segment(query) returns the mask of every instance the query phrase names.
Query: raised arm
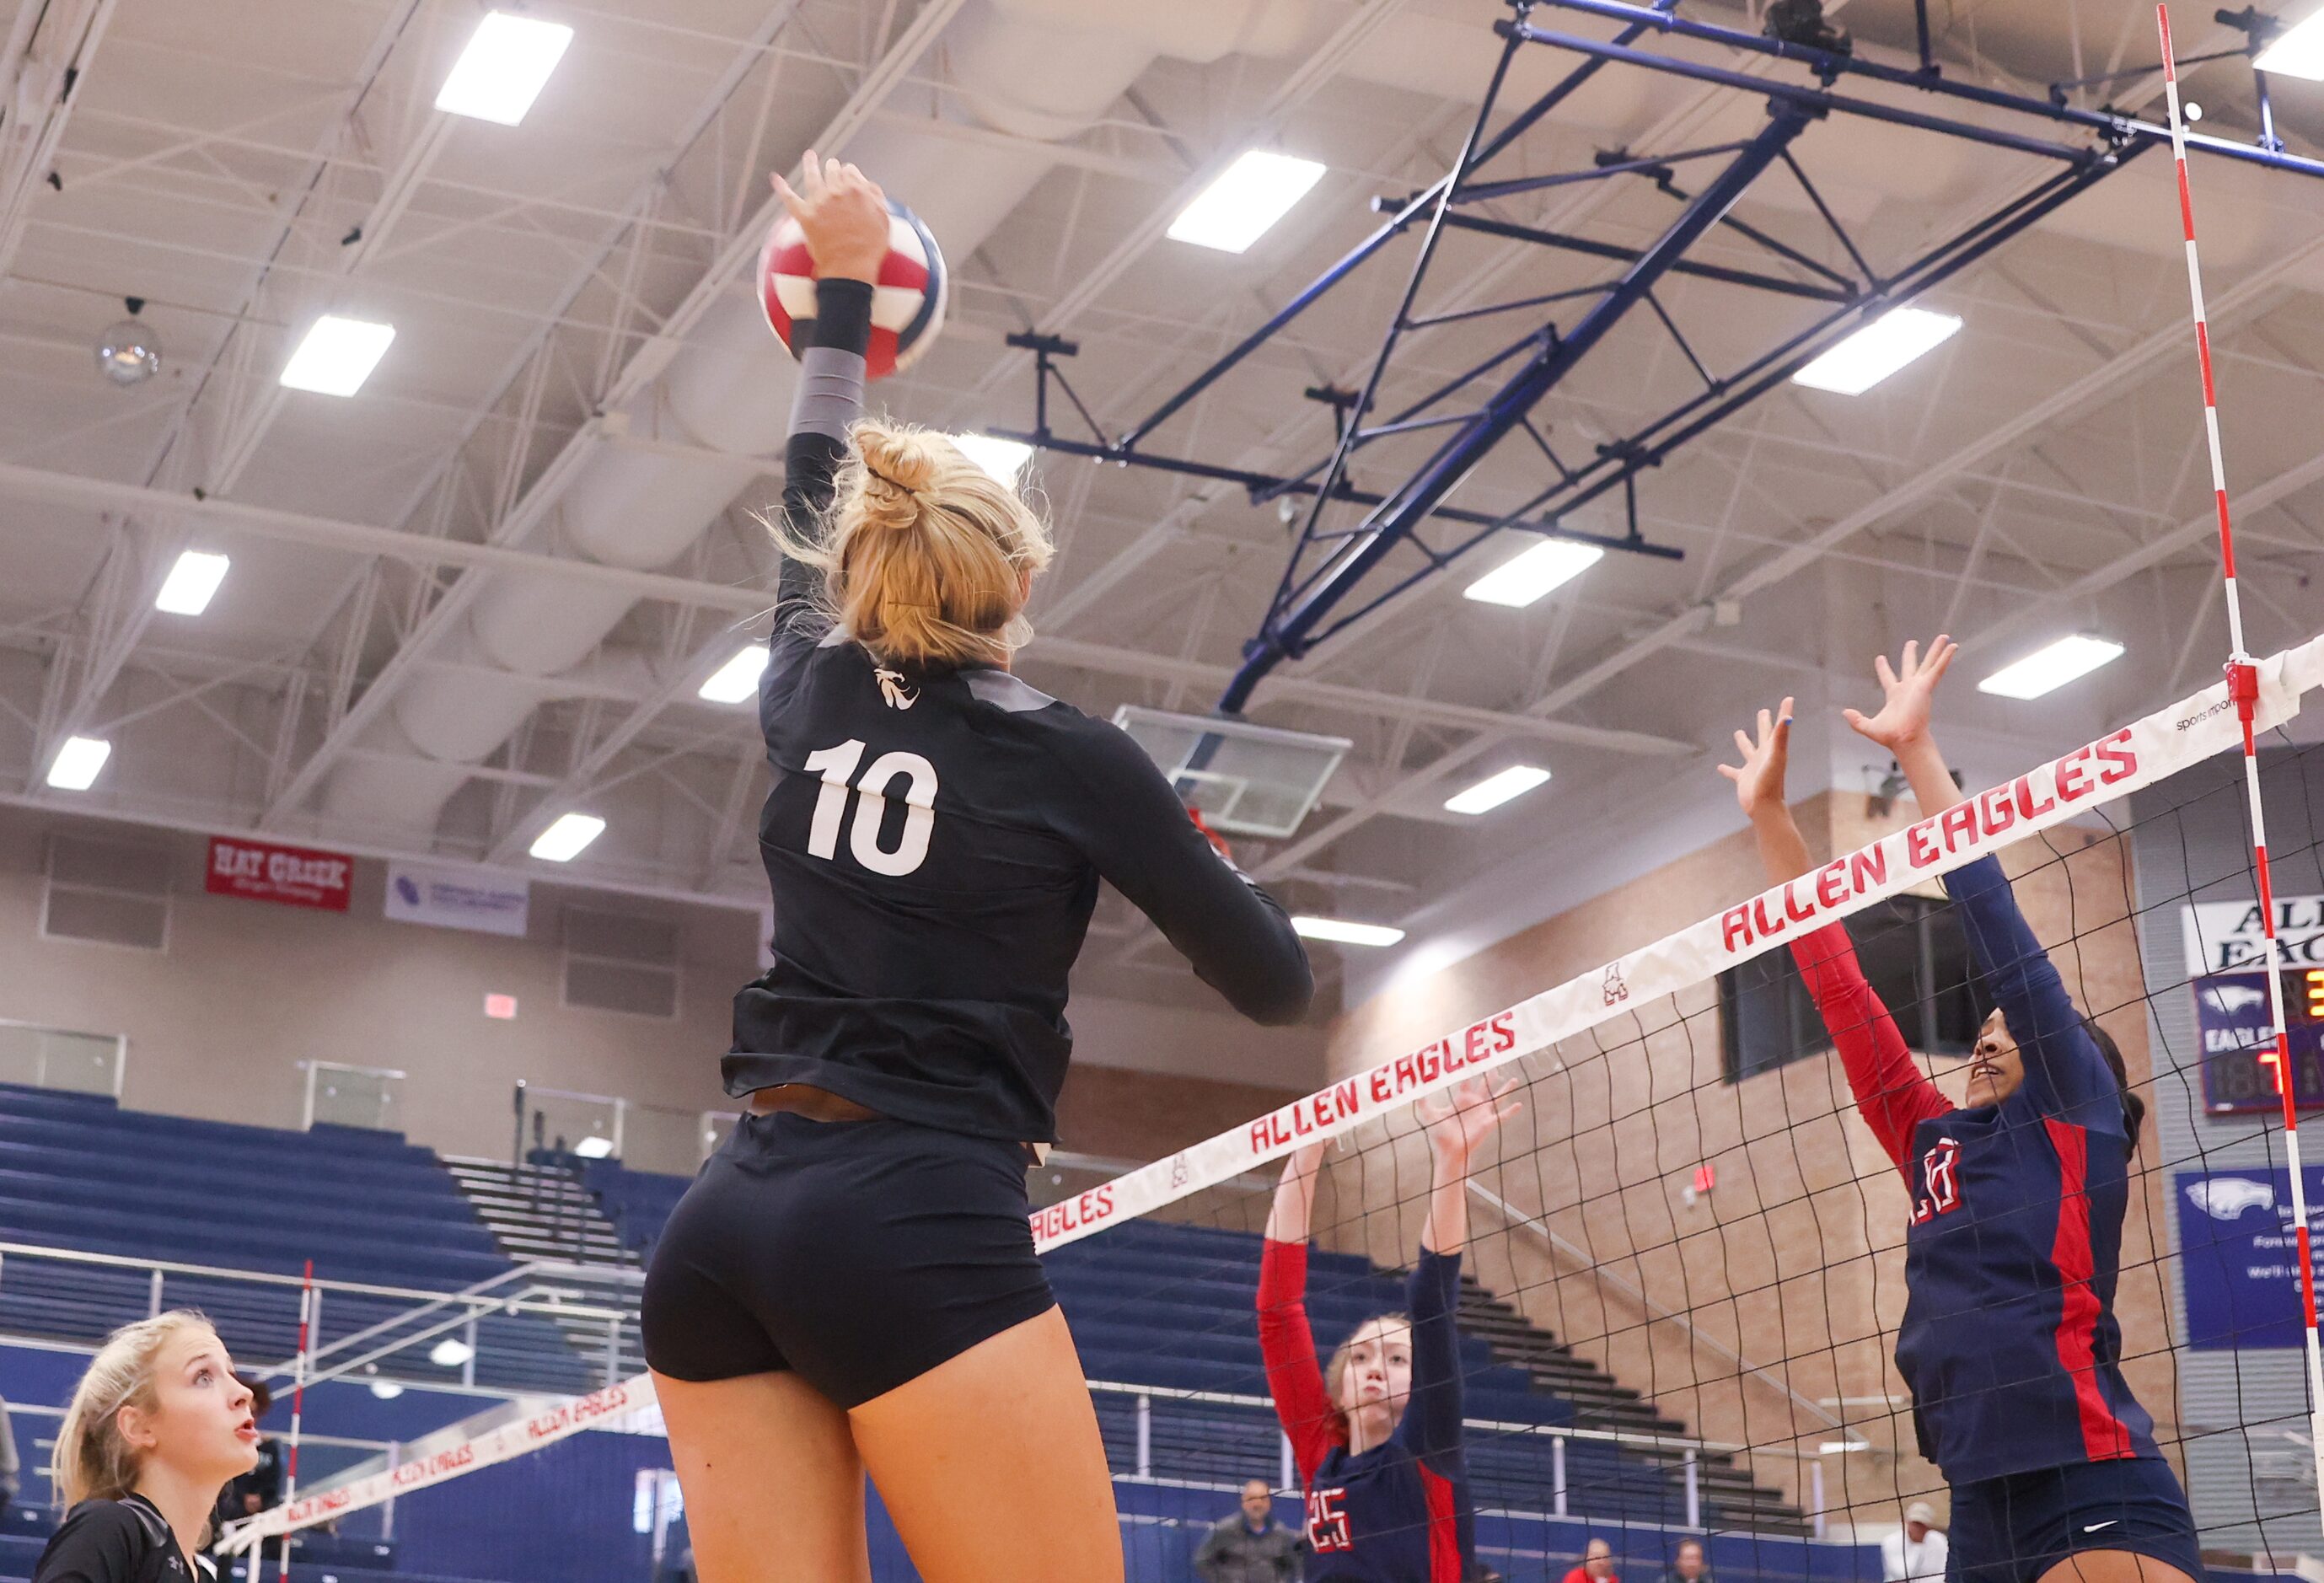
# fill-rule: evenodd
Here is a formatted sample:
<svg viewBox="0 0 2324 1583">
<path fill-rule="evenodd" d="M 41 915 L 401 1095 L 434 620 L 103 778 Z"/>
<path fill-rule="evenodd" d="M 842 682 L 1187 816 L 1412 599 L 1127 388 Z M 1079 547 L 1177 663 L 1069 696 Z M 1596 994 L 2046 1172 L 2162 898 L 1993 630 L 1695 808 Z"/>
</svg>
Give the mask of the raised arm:
<svg viewBox="0 0 2324 1583">
<path fill-rule="evenodd" d="M 770 184 L 804 232 L 816 271 L 816 309 L 806 344 L 797 348 L 800 368 L 786 449 L 783 523 L 786 535 L 797 542 L 814 543 L 833 496 L 835 474 L 848 451 L 848 429 L 863 412 L 864 353 L 869 341 L 873 288 L 888 246 L 889 217 L 883 193 L 854 166 L 836 161 L 823 163 L 812 149 L 803 156 L 800 188 L 795 189 L 778 173 Z M 807 594 L 814 569 L 787 554 L 779 575 L 779 595 L 784 612 L 795 610 Z"/>
<path fill-rule="evenodd" d="M 1268 1381 L 1279 1422 L 1290 1440 L 1303 1486 L 1329 1451 L 1342 1442 L 1340 1418 L 1326 1390 L 1304 1302 L 1309 1231 L 1317 1178 L 1327 1146 L 1320 1143 L 1295 1152 L 1286 1161 L 1266 1228 L 1257 1303 L 1259 1333 Z"/>
<path fill-rule="evenodd" d="M 1463 1394 L 1456 1319 L 1461 1255 L 1465 1244 L 1468 1222 L 1467 1185 L 1473 1151 L 1522 1107 L 1509 1097 L 1518 1085 L 1514 1077 L 1471 1079 L 1415 1106 L 1426 1128 L 1432 1158 L 1431 1197 L 1421 1239 L 1422 1250 L 1407 1284 L 1407 1307 L 1413 1321 L 1411 1394 L 1396 1437 L 1430 1468 L 1446 1478 L 1459 1477 L 1462 1468 Z"/>
<path fill-rule="evenodd" d="M 2120 1127 L 2120 1090 L 2045 951 L 2026 924 L 1997 857 L 1986 857 L 1944 876 L 1945 889 L 1960 907 L 1976 967 L 1998 1007 L 2023 1059 L 2027 1095 L 2044 1114 L 2073 1109 L 2087 1125 Z M 1958 646 L 1941 633 L 1922 656 L 1915 642 L 1907 642 L 1898 667 L 1878 656 L 1875 667 L 1885 694 L 1882 710 L 1868 718 L 1851 709 L 1845 713 L 1851 728 L 1890 750 L 1905 774 L 1922 815 L 1928 819 L 1961 800 L 1960 788 L 1932 732 L 1934 689 L 1958 652 Z"/>
<path fill-rule="evenodd" d="M 1067 835 L 1106 879 L 1156 925 L 1202 977 L 1245 1017 L 1268 1026 L 1294 1022 L 1305 1015 L 1314 993 L 1312 974 L 1304 946 L 1281 906 L 1227 857 L 1224 846 L 1196 824 L 1157 766 L 1125 732 L 1102 725 L 1075 741 L 1073 759 L 1060 769 L 1078 781 L 1084 795 L 1069 801 Z"/>
<path fill-rule="evenodd" d="M 1864 976 L 1845 926 L 1836 922 L 1791 942 L 1794 958 L 1839 1052 L 1856 1102 L 1879 1144 L 1900 1170 L 1910 1170 L 1912 1134 L 1919 1122 L 1950 1110 L 1941 1091 L 1917 1065 L 1888 1012 Z M 1760 710 L 1756 738 L 1739 730 L 1734 734 L 1743 760 L 1740 766 L 1720 765 L 1720 772 L 1736 785 L 1738 803 L 1751 824 L 1767 879 L 1777 885 L 1808 872 L 1813 863 L 1785 799 L 1788 747 L 1794 700 L 1787 697 L 1775 714 Z"/>
</svg>

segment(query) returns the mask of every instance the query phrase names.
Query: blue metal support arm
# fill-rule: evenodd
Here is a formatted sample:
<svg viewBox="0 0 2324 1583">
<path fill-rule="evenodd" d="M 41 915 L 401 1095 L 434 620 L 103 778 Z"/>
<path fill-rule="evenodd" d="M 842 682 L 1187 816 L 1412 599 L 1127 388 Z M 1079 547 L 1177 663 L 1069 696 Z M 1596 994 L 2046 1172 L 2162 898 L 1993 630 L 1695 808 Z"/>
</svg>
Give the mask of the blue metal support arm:
<svg viewBox="0 0 2324 1583">
<path fill-rule="evenodd" d="M 1769 106 L 1770 122 L 1566 335 L 1552 341 L 1484 404 L 1483 410 L 1441 446 L 1416 474 L 1377 507 L 1318 570 L 1292 587 L 1290 572 L 1260 636 L 1250 644 L 1219 706 L 1225 713 L 1240 713 L 1259 682 L 1280 660 L 1303 651 L 1308 636 L 1365 575 L 1432 514 L 1446 496 L 1605 336 L 1726 212 L 1808 124 L 1812 110 L 1780 97 Z"/>
<path fill-rule="evenodd" d="M 2088 109 L 1955 80 L 1675 15 L 1665 7 L 1637 5 L 1627 0 L 1538 0 L 1538 4 L 1624 23 L 1627 26 L 1610 51 L 1592 41 L 1579 41 L 1591 59 L 1620 60 L 1691 76 L 1700 75 L 1691 63 L 1622 47 L 1642 32 L 1656 31 L 1805 65 L 1828 81 L 1840 76 L 1858 77 L 2092 131 L 2114 142 L 2169 143 L 2170 128 L 2116 113 Z M 2309 176 L 2324 177 L 2324 161 L 2190 131 L 2186 140 L 2190 149 Z M 2008 134 L 1966 124 L 1937 123 L 1934 128 L 2004 146 L 2023 147 Z M 1578 41 L 1526 28 L 1522 30 L 1536 41 L 1572 48 Z M 1848 100 L 1831 106 L 1866 114 L 1866 101 Z M 1747 85 L 1766 92 L 1770 85 L 1754 78 Z"/>
</svg>

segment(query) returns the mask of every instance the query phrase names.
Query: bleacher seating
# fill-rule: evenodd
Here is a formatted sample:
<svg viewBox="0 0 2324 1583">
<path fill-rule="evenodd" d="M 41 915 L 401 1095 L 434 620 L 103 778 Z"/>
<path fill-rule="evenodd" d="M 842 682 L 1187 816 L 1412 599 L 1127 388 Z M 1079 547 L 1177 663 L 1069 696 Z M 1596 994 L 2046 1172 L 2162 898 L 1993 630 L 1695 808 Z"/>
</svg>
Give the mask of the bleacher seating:
<svg viewBox="0 0 2324 1583">
<path fill-rule="evenodd" d="M 0 1084 L 0 1240 L 117 1256 L 130 1262 L 111 1267 L 26 1256 L 0 1260 L 0 1332 L 88 1344 L 154 1307 L 153 1274 L 133 1261 L 165 1262 L 298 1277 L 310 1257 L 318 1279 L 436 1292 L 456 1292 L 513 1270 L 434 1155 L 393 1133 L 328 1127 L 294 1132 L 127 1110 L 107 1099 Z M 279 1363 L 297 1348 L 298 1288 L 165 1272 L 159 1294 L 162 1307 L 196 1307 L 211 1315 L 236 1356 L 262 1364 Z M 489 1314 L 478 1321 L 477 1384 L 554 1391 L 587 1389 L 594 1381 L 592 1364 L 549 1322 L 528 1315 Z M 333 1293 L 323 1307 L 327 1339 L 407 1314 L 414 1304 L 399 1297 Z M 459 1367 L 429 1363 L 426 1344 L 395 1357 L 396 1374 L 457 1381 Z"/>
<path fill-rule="evenodd" d="M 602 1212 L 615 1227 L 623 1248 L 642 1258 L 650 1250 L 690 1182 L 690 1178 L 630 1170 L 614 1159 L 588 1161 L 580 1174 L 583 1184 L 596 1199 Z"/>
<path fill-rule="evenodd" d="M 1258 1277 L 1259 1239 L 1247 1233 L 1140 1219 L 1056 1250 L 1044 1260 L 1093 1382 L 1262 1397 L 1268 1394 L 1251 1307 Z M 1154 1397 L 1147 1406 L 1148 1473 L 1157 1479 L 1228 1483 L 1275 1473 L 1278 1434 L 1270 1410 Z M 1578 1435 L 1564 1440 L 1565 1510 L 1605 1521 L 1676 1525 L 1686 1520 L 1684 1486 L 1674 1458 L 1650 1456 L 1607 1439 Z M 1556 1505 L 1553 1455 L 1547 1437 L 1514 1431 L 1471 1433 L 1468 1444 L 1472 1497 L 1479 1507 L 1548 1513 Z M 1406 1307 L 1402 1280 L 1358 1256 L 1318 1250 L 1311 1256 L 1308 1309 L 1320 1344 L 1328 1348 L 1366 1317 Z M 1526 1371 L 1497 1361 L 1484 1339 L 1463 1333 L 1464 1415 L 1515 1426 L 1573 1426 L 1577 1417 L 1570 1401 L 1536 1389 Z M 688 1183 L 597 1162 L 584 1180 L 636 1246 L 648 1247 Z M 1101 1389 L 1095 1402 L 1116 1472 L 1136 1471 L 1139 1407 L 1136 1393 Z M 1723 1508 L 1720 1488 L 1704 1480 L 1698 1508 L 1708 1524 L 1746 1526 L 1746 1513 Z"/>
</svg>

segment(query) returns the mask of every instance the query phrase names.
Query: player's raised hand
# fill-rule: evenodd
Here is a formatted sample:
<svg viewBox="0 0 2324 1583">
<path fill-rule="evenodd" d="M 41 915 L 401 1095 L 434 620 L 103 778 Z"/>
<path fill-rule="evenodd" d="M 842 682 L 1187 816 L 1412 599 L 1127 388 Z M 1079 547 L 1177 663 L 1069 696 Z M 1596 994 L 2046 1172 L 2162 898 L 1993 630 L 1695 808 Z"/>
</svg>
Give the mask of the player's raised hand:
<svg viewBox="0 0 2324 1583">
<path fill-rule="evenodd" d="M 1958 646 L 1941 633 L 1932 640 L 1924 656 L 1916 641 L 1907 641 L 1898 667 L 1892 667 L 1885 653 L 1876 658 L 1876 673 L 1886 694 L 1883 706 L 1877 713 L 1868 718 L 1851 707 L 1842 713 L 1851 729 L 1899 756 L 1926 739 L 1931 724 L 1934 690 L 1958 652 Z"/>
<path fill-rule="evenodd" d="M 1471 1078 L 1416 1101 L 1416 1111 L 1426 1128 L 1430 1144 L 1441 1167 L 1455 1172 L 1464 1170 L 1476 1146 L 1523 1108 L 1517 1100 L 1504 1101 L 1519 1085 L 1516 1075 L 1501 1077 L 1481 1076 Z"/>
<path fill-rule="evenodd" d="M 1787 695 L 1776 712 L 1763 708 L 1757 712 L 1756 737 L 1738 729 L 1733 735 L 1742 760 L 1739 766 L 1719 764 L 1718 772 L 1735 785 L 1738 805 L 1748 819 L 1784 807 L 1789 732 L 1793 719 L 1794 700 Z"/>
<path fill-rule="evenodd" d="M 803 232 L 819 279 L 853 279 L 875 285 L 889 248 L 889 216 L 884 193 L 854 165 L 840 161 L 823 161 L 812 149 L 802 157 L 800 184 L 795 189 L 780 172 L 770 174 L 770 185 Z"/>
</svg>

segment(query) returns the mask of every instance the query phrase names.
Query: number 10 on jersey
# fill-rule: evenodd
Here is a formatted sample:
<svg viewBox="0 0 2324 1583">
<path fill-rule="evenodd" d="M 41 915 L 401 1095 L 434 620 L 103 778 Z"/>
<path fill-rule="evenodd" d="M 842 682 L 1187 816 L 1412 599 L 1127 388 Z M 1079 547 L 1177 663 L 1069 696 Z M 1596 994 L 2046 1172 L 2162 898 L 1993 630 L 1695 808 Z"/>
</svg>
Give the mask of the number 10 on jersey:
<svg viewBox="0 0 2324 1583">
<path fill-rule="evenodd" d="M 934 766 L 920 754 L 898 750 L 880 755 L 858 778 L 855 772 L 868 747 L 857 739 L 808 755 L 804 768 L 820 775 L 821 783 L 811 821 L 807 849 L 811 856 L 829 861 L 836 859 L 839 833 L 852 796 L 856 803 L 849 836 L 850 851 L 856 861 L 871 871 L 890 877 L 908 876 L 921 866 L 927 856 L 934 823 L 934 802 L 939 780 Z M 900 777 L 908 781 L 902 794 L 906 813 L 896 847 L 888 850 L 880 844 L 890 787 Z"/>
</svg>

